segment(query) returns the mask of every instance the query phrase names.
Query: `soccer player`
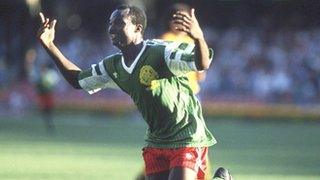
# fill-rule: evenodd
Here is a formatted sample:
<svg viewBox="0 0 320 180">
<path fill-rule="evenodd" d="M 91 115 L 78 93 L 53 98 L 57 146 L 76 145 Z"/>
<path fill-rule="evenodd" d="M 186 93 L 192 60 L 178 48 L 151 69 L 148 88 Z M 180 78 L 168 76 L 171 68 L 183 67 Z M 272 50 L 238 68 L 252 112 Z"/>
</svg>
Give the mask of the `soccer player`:
<svg viewBox="0 0 320 180">
<path fill-rule="evenodd" d="M 109 19 L 109 35 L 113 44 L 120 49 L 120 52 L 109 56 L 100 62 L 83 71 L 63 55 L 54 42 L 56 20 L 50 20 L 40 13 L 42 23 L 38 33 L 39 40 L 52 58 L 67 81 L 76 89 L 83 89 L 91 94 L 105 88 L 119 88 L 129 95 L 137 106 L 148 126 L 146 137 L 146 144 L 143 150 L 143 156 L 146 168 L 146 178 L 151 180 L 156 179 L 185 180 L 203 179 L 206 166 L 206 159 L 209 147 L 216 143 L 216 141 L 205 125 L 200 104 L 192 91 L 184 74 L 190 71 L 200 71 L 208 69 L 212 61 L 213 51 L 207 45 L 193 9 L 188 13 L 180 12 L 174 13 L 175 22 L 182 25 L 177 30 L 185 32 L 194 40 L 194 44 L 180 43 L 176 42 L 168 43 L 161 41 L 143 39 L 143 34 L 146 27 L 146 16 L 144 12 L 135 6 L 123 5 L 115 9 Z"/>
<path fill-rule="evenodd" d="M 53 113 L 55 105 L 54 100 L 54 91 L 59 79 L 58 73 L 48 65 L 46 64 L 41 64 L 40 69 L 39 67 L 38 69 L 33 61 L 35 60 L 30 59 L 30 60 L 26 62 L 26 70 L 28 73 L 29 79 L 35 86 L 38 98 L 38 106 L 45 124 L 46 129 L 48 133 L 54 133 L 55 131 L 55 126 L 53 120 Z"/>
</svg>

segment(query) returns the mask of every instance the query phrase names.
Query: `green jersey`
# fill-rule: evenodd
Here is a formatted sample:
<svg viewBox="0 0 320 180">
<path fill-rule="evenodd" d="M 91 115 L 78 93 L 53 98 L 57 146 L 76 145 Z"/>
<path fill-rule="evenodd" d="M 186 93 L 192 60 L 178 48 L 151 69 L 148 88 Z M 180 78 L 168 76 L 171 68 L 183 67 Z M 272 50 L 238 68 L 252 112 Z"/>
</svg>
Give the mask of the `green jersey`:
<svg viewBox="0 0 320 180">
<path fill-rule="evenodd" d="M 143 42 L 144 44 L 142 49 L 130 67 L 127 67 L 121 53 L 114 54 L 106 58 L 97 64 L 92 65 L 90 69 L 81 72 L 79 76 L 79 83 L 82 88 L 91 94 L 105 88 L 119 88 L 128 94 L 133 100 L 148 125 L 148 129 L 146 135 L 146 146 L 151 147 L 173 148 L 184 147 L 198 147 L 211 146 L 217 142 L 207 128 L 203 117 L 200 103 L 194 95 L 189 85 L 188 80 L 185 74 L 190 71 L 197 71 L 194 60 L 194 44 L 189 44 L 177 42 L 166 42 L 159 40 L 148 40 Z M 213 56 L 213 52 L 210 48 L 210 59 Z"/>
</svg>

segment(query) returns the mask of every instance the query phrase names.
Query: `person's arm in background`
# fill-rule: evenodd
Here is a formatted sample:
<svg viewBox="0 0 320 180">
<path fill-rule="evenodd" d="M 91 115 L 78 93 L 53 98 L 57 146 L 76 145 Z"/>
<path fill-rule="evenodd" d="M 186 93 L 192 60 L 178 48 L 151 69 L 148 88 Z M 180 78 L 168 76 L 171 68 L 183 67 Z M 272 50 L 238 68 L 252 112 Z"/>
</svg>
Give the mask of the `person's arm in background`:
<svg viewBox="0 0 320 180">
<path fill-rule="evenodd" d="M 196 66 L 199 71 L 208 69 L 211 63 L 211 59 L 210 57 L 212 52 L 209 51 L 206 41 L 205 41 L 203 33 L 196 18 L 194 13 L 194 9 L 191 9 L 190 16 L 188 13 L 179 11 L 174 14 L 173 17 L 175 18 L 174 22 L 182 25 L 182 27 L 176 27 L 177 29 L 178 30 L 186 32 L 193 40 L 194 38 L 195 48 L 195 54 L 196 60 L 195 62 Z"/>
<path fill-rule="evenodd" d="M 196 75 L 197 75 L 197 81 L 200 82 L 204 81 L 206 77 L 206 72 L 204 71 L 198 71 Z"/>
<path fill-rule="evenodd" d="M 44 48 L 54 61 L 54 62 L 64 77 L 69 83 L 73 88 L 79 89 L 81 88 L 78 81 L 78 76 L 81 71 L 81 69 L 65 57 L 62 53 L 53 42 L 55 37 L 55 26 L 57 21 L 55 19 L 50 21 L 49 18 L 45 18 L 43 14 L 41 13 L 40 12 L 41 21 L 41 25 L 38 32 L 37 36 L 39 40 Z"/>
</svg>

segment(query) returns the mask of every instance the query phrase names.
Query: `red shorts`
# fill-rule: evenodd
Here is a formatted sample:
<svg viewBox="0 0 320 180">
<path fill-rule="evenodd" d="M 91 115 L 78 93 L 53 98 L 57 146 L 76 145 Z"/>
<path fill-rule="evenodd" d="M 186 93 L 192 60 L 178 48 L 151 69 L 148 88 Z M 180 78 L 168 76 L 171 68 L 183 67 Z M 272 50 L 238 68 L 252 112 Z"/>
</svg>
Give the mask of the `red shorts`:
<svg viewBox="0 0 320 180">
<path fill-rule="evenodd" d="M 145 163 L 146 168 L 145 171 L 147 176 L 154 173 L 158 173 L 163 171 L 167 171 L 175 167 L 185 167 L 189 168 L 193 170 L 197 173 L 197 179 L 204 179 L 207 166 L 208 151 L 208 147 L 196 147 L 174 148 L 169 149 L 167 148 L 157 148 L 147 147 L 143 149 L 143 156 Z"/>
<path fill-rule="evenodd" d="M 43 94 L 39 95 L 39 106 L 43 109 L 47 108 L 49 109 L 54 107 L 54 102 L 53 95 L 51 94 Z"/>
</svg>

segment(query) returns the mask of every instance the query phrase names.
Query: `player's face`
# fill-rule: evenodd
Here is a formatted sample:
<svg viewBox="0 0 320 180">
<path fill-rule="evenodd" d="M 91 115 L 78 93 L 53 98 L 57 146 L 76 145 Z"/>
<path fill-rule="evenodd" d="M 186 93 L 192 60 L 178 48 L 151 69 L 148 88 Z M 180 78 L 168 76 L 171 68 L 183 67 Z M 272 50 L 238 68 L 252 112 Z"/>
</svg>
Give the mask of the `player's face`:
<svg viewBox="0 0 320 180">
<path fill-rule="evenodd" d="M 109 36 L 113 44 L 120 49 L 127 46 L 132 43 L 137 35 L 137 30 L 136 32 L 137 26 L 133 24 L 132 23 L 131 18 L 132 17 L 128 16 L 129 10 L 130 9 L 125 9 L 127 10 L 116 10 L 112 13 L 110 18 L 109 21 L 109 26 L 108 33 L 109 31 Z"/>
</svg>

